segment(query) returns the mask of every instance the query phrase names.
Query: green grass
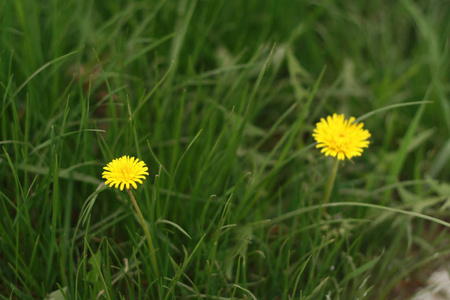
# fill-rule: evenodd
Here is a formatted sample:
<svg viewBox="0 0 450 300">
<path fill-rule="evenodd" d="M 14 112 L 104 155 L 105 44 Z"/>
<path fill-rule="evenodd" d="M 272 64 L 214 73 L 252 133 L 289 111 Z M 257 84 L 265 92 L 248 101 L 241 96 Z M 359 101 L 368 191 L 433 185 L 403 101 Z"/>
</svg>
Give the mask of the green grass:
<svg viewBox="0 0 450 300">
<path fill-rule="evenodd" d="M 449 61 L 450 9 L 446 1 L 292 1 L 288 0 L 204 1 L 190 0 L 168 1 L 92 1 L 88 0 L 46 1 L 17 0 L 0 3 L 0 206 L 0 299 L 402 299 L 415 293 L 408 280 L 424 283 L 425 276 L 450 258 L 449 218 L 450 170 L 450 142 Z M 359 158 L 341 163 L 329 204 L 323 209 L 319 207 L 333 162 L 315 150 L 311 134 L 317 120 L 335 112 L 362 118 L 372 135 L 370 147 Z M 151 175 L 134 193 L 153 237 L 160 277 L 155 278 L 144 233 L 126 193 L 103 186 L 102 167 L 121 155 L 135 155 L 147 163 Z"/>
</svg>

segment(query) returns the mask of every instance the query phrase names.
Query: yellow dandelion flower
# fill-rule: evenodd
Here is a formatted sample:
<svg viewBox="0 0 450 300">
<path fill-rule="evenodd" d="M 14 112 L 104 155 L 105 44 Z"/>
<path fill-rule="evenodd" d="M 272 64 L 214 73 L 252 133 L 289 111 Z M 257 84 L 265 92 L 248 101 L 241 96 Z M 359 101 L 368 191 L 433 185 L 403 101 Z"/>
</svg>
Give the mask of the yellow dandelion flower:
<svg viewBox="0 0 450 300">
<path fill-rule="evenodd" d="M 111 187 L 114 185 L 115 188 L 120 188 L 121 192 L 125 186 L 127 190 L 130 189 L 130 185 L 137 189 L 136 181 L 141 184 L 143 183 L 142 179 L 146 180 L 144 175 L 149 175 L 147 167 L 144 162 L 136 158 L 127 156 L 123 156 L 114 160 L 106 165 L 103 169 L 105 170 L 102 174 L 102 178 L 105 178 L 106 180 L 105 184 Z"/>
<path fill-rule="evenodd" d="M 318 142 L 316 148 L 324 148 L 320 151 L 326 155 L 336 157 L 340 160 L 344 160 L 346 158 L 350 159 L 355 156 L 361 156 L 363 149 L 368 147 L 369 143 L 367 139 L 371 136 L 368 130 L 363 129 L 363 123 L 356 123 L 354 117 L 352 117 L 348 120 L 344 118 L 344 115 L 333 114 L 333 116 L 328 116 L 326 120 L 323 117 L 320 122 L 316 124 L 316 127 L 313 132 L 313 137 Z"/>
</svg>

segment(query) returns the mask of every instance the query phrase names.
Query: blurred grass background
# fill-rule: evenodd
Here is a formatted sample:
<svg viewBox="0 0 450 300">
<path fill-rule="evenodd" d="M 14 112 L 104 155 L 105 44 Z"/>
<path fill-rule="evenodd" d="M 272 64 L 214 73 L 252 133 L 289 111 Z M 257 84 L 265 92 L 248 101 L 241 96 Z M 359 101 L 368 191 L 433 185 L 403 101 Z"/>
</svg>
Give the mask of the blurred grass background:
<svg viewBox="0 0 450 300">
<path fill-rule="evenodd" d="M 7 299 L 401 299 L 410 297 L 425 284 L 427 274 L 448 262 L 450 248 L 448 231 L 450 134 L 449 71 L 450 1 L 290 1 L 286 0 L 208 1 L 203 0 L 153 1 L 18 0 L 0 2 L 0 85 L 1 89 L 0 132 L 0 201 L 3 213 L 0 219 L 0 298 Z M 370 146 L 360 158 L 342 163 L 329 206 L 322 217 L 318 209 L 332 162 L 314 148 L 311 132 L 319 119 L 333 113 L 364 118 L 365 127 L 372 133 Z M 102 167 L 114 158 L 124 155 L 135 155 L 148 164 L 151 175 L 135 194 L 155 240 L 161 279 L 153 276 L 143 233 L 125 193 L 104 187 L 101 177 Z"/>
</svg>

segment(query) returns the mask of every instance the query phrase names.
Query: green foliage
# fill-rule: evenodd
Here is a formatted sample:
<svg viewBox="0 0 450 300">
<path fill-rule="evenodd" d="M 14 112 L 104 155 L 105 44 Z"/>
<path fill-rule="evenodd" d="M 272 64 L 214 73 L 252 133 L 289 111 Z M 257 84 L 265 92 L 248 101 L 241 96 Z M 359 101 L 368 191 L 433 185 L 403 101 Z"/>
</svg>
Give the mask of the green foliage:
<svg viewBox="0 0 450 300">
<path fill-rule="evenodd" d="M 203 1 L 191 0 L 119 1 L 61 0 L 45 1 L 18 0 L 0 2 L 0 204 L 3 212 L 0 221 L 0 299 L 327 299 L 381 299 L 412 296 L 411 288 L 401 289 L 407 277 L 422 280 L 418 271 L 426 273 L 445 261 L 450 251 L 448 232 L 450 160 L 450 129 L 448 36 L 450 12 L 442 1 L 293 1 L 289 0 Z M 370 147 L 359 158 L 341 164 L 329 204 L 320 206 L 332 161 L 314 148 L 311 134 L 317 120 L 335 112 L 364 119 L 364 125 L 372 134 Z M 147 243 L 138 219 L 126 193 L 105 187 L 101 180 L 102 167 L 114 158 L 124 155 L 137 156 L 148 164 L 150 176 L 134 193 L 154 240 L 160 277 L 154 278 Z"/>
</svg>

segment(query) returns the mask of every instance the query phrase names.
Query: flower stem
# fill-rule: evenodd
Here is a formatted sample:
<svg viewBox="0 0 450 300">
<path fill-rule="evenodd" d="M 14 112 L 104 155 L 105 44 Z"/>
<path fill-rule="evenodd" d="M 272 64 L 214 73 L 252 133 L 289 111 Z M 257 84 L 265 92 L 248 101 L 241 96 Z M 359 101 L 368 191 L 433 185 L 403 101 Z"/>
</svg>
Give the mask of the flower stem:
<svg viewBox="0 0 450 300">
<path fill-rule="evenodd" d="M 323 204 L 327 204 L 329 201 L 330 196 L 333 188 L 336 176 L 338 169 L 339 163 L 339 159 L 336 157 L 334 161 L 333 167 L 332 171 L 328 180 L 326 189 L 322 203 Z"/>
<path fill-rule="evenodd" d="M 157 278 L 158 276 L 159 278 L 158 266 L 157 264 L 155 250 L 152 241 L 150 233 L 148 229 L 145 221 L 137 203 L 130 189 L 126 189 L 131 199 L 131 201 L 139 217 L 146 236 L 150 252 L 150 257 L 154 272 Z"/>
</svg>

